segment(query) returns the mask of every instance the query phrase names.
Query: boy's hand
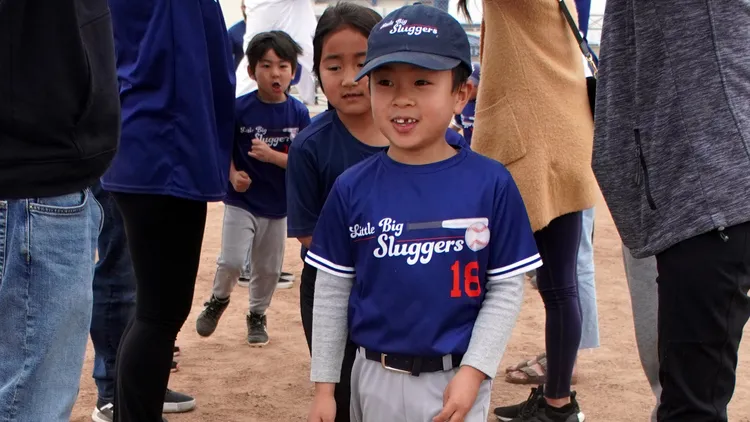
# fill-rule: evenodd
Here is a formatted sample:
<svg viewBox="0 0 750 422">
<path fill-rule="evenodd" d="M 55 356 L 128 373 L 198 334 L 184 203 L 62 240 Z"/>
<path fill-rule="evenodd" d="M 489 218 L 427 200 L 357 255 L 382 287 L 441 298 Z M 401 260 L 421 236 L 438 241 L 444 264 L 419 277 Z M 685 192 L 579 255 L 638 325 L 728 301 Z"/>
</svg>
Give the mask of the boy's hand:
<svg viewBox="0 0 750 422">
<path fill-rule="evenodd" d="M 336 402 L 334 396 L 335 384 L 317 384 L 314 398 L 307 421 L 310 422 L 334 422 L 336 414 Z"/>
<path fill-rule="evenodd" d="M 467 366 L 462 366 L 446 388 L 444 392 L 443 409 L 438 415 L 433 418 L 433 422 L 463 422 L 465 417 L 471 409 L 477 397 L 480 386 L 486 375 L 474 368 Z"/>
<path fill-rule="evenodd" d="M 251 183 L 251 180 L 246 172 L 242 171 L 234 171 L 230 173 L 230 181 L 235 191 L 239 193 L 242 193 L 247 191 Z"/>
<path fill-rule="evenodd" d="M 249 156 L 263 162 L 274 163 L 274 160 L 276 157 L 277 152 L 272 149 L 268 144 L 263 141 L 256 138 L 252 140 L 252 149 L 248 153 Z"/>
</svg>

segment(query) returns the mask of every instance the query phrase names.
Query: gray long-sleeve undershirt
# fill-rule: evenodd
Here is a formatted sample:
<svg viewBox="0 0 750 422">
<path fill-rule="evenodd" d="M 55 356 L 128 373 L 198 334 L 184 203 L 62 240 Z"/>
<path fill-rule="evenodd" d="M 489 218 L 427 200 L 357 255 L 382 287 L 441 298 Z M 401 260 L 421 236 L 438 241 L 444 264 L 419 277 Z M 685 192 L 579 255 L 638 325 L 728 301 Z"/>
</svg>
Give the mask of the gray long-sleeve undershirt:
<svg viewBox="0 0 750 422">
<path fill-rule="evenodd" d="M 347 322 L 348 302 L 354 279 L 336 276 L 319 269 L 317 275 L 314 301 L 313 318 L 311 381 L 323 383 L 339 383 L 341 368 L 348 331 Z M 487 281 L 486 294 L 474 326 L 468 348 L 461 363 L 462 366 L 470 366 L 484 373 L 490 378 L 494 378 L 520 311 L 523 294 L 523 274 L 499 280 Z"/>
</svg>

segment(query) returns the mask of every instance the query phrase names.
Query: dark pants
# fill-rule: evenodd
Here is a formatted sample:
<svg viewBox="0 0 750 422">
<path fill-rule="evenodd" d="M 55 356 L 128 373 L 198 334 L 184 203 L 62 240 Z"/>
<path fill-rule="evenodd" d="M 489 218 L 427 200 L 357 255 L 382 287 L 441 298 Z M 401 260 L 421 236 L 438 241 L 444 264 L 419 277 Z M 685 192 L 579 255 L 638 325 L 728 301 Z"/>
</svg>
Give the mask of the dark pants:
<svg viewBox="0 0 750 422">
<path fill-rule="evenodd" d="M 135 316 L 129 324 L 121 341 L 117 359 L 117 381 L 115 407 L 115 421 L 126 422 L 160 422 L 176 337 L 190 312 L 199 262 L 207 210 L 206 203 L 167 196 L 114 193 L 124 220 L 137 283 L 137 294 Z"/>
<path fill-rule="evenodd" d="M 93 284 L 93 309 L 90 333 L 95 352 L 93 375 L 97 387 L 99 404 L 113 403 L 115 394 L 116 356 L 121 337 L 134 313 L 136 284 L 130 254 L 128 249 L 124 224 L 119 210 L 111 193 L 103 190 L 98 182 L 91 188 L 103 211 L 103 221 L 102 228 L 98 241 L 98 261 L 95 268 Z"/>
<path fill-rule="evenodd" d="M 572 374 L 580 344 L 582 328 L 582 317 L 578 294 L 577 261 L 582 229 L 582 212 L 574 212 L 556 218 L 546 227 L 533 234 L 544 265 L 537 270 L 537 285 L 545 306 L 546 313 L 545 338 L 547 361 L 547 381 L 545 389 L 545 396 L 553 399 L 569 397 Z"/>
<path fill-rule="evenodd" d="M 734 391 L 739 348 L 744 326 L 750 315 L 750 300 L 747 295 L 750 284 L 750 222 L 727 228 L 724 232 L 714 231 L 685 240 L 657 255 L 659 304 L 658 313 L 660 380 L 663 389 L 657 417 L 659 421 L 702 422 L 716 422 L 727 421 L 727 406 Z"/>
<path fill-rule="evenodd" d="M 351 384 L 350 379 L 357 348 L 352 342 L 347 340 L 344 357 L 342 364 L 340 382 L 336 385 L 334 395 L 337 408 L 335 422 L 349 422 L 350 418 L 349 408 L 350 404 Z M 305 262 L 301 277 L 300 288 L 300 307 L 303 327 L 310 352 L 312 351 L 312 336 L 313 310 L 316 274 L 318 270 Z"/>
</svg>

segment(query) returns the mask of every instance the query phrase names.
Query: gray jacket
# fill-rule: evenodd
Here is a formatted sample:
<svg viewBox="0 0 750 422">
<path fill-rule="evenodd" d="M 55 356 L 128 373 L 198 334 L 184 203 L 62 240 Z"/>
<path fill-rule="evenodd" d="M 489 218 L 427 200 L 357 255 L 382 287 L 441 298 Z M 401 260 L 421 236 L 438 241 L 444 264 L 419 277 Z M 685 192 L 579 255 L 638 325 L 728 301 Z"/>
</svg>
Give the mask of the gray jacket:
<svg viewBox="0 0 750 422">
<path fill-rule="evenodd" d="M 607 0 L 602 37 L 600 77 L 596 102 L 596 123 L 593 168 L 624 243 L 639 258 L 658 253 L 682 241 L 697 235 L 750 220 L 750 0 Z"/>
</svg>

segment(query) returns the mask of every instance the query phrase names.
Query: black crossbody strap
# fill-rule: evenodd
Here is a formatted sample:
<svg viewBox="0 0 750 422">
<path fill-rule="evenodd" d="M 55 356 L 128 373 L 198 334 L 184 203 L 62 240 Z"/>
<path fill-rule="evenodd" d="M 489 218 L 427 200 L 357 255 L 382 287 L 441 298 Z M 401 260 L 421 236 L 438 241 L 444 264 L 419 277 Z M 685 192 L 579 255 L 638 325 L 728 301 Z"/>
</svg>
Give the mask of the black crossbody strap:
<svg viewBox="0 0 750 422">
<path fill-rule="evenodd" d="M 586 60 L 594 78 L 598 78 L 598 68 L 593 58 L 590 47 L 587 42 L 582 36 L 574 19 L 564 0 L 558 0 L 562 12 L 578 43 L 580 49 Z"/>
</svg>

